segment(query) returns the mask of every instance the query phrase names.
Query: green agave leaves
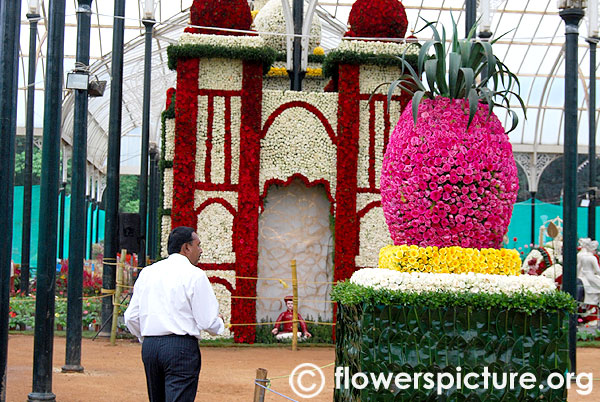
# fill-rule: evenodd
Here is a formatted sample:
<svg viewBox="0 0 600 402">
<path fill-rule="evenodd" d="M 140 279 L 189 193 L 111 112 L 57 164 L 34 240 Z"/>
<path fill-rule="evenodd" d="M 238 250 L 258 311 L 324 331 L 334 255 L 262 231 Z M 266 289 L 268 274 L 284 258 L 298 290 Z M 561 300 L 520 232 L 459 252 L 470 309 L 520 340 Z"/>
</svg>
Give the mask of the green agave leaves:
<svg viewBox="0 0 600 402">
<path fill-rule="evenodd" d="M 492 52 L 492 45 L 500 39 L 503 35 L 489 42 L 474 40 L 475 26 L 466 39 L 459 39 L 456 22 L 452 19 L 453 37 L 451 41 L 451 48 L 447 49 L 445 28 L 440 34 L 433 22 L 423 21 L 427 23 L 419 32 L 429 27 L 433 32 L 433 39 L 425 42 L 419 52 L 416 71 L 408 62 L 404 53 L 400 58 L 402 69 L 402 76 L 390 84 L 388 91 L 388 104 L 397 87 L 413 95 L 412 102 L 413 119 L 416 125 L 418 106 L 423 98 L 447 97 L 453 99 L 465 99 L 469 105 L 469 114 L 468 129 L 474 117 L 480 102 L 488 104 L 488 114 L 492 113 L 494 106 L 506 109 L 512 120 L 511 126 L 507 133 L 515 129 L 518 123 L 518 117 L 515 111 L 511 109 L 510 101 L 516 99 L 526 116 L 526 108 L 519 94 L 520 86 L 518 79 Z M 433 54 L 429 54 L 433 48 Z"/>
</svg>

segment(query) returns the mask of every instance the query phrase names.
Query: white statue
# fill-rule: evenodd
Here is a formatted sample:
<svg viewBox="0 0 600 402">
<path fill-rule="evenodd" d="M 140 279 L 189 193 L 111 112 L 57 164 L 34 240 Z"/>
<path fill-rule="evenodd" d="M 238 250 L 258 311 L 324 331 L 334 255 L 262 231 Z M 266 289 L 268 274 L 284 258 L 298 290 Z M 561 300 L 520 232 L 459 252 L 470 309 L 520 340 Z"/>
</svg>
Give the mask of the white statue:
<svg viewBox="0 0 600 402">
<path fill-rule="evenodd" d="M 583 238 L 578 241 L 581 248 L 577 256 L 577 276 L 583 282 L 585 293 L 584 303 L 597 306 L 600 302 L 600 266 L 594 254 L 598 247 L 598 241 L 592 240 L 588 238 Z"/>
</svg>

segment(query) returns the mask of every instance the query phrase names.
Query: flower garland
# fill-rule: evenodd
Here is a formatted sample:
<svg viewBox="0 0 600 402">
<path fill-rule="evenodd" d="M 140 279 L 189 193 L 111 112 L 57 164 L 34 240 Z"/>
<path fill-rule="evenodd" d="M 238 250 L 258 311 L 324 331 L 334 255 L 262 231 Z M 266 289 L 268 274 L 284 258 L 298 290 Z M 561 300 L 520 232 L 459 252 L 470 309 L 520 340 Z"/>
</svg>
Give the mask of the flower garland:
<svg viewBox="0 0 600 402">
<path fill-rule="evenodd" d="M 161 236 L 161 242 L 160 253 L 161 257 L 166 258 L 168 255 L 168 238 L 171 231 L 171 217 L 168 215 L 163 215 L 161 218 L 161 224 L 160 228 Z"/>
<path fill-rule="evenodd" d="M 553 281 L 544 277 L 534 277 L 526 275 L 515 276 L 497 275 L 474 273 L 448 274 L 449 273 L 400 272 L 386 269 L 370 268 L 364 268 L 354 273 L 350 279 L 351 283 L 375 289 L 386 289 L 413 293 L 438 292 L 459 293 L 463 292 L 513 295 L 526 293 L 541 294 L 554 292 L 556 289 Z"/>
<path fill-rule="evenodd" d="M 404 7 L 400 1 L 396 0 L 357 0 L 353 5 L 349 14 L 348 23 L 351 29 L 344 35 L 348 37 L 372 37 L 395 38 L 404 38 L 408 24 L 406 13 Z"/>
<path fill-rule="evenodd" d="M 239 194 L 238 209 L 235 224 L 238 232 L 234 234 L 234 249 L 238 255 L 236 263 L 238 275 L 252 277 L 257 276 L 258 243 L 259 172 L 257 168 L 260 162 L 260 146 L 262 95 L 262 68 L 260 64 L 245 62 L 243 70 L 243 83 L 241 108 L 240 149 L 245 151 L 239 154 L 239 183 L 238 188 Z M 256 305 L 253 299 L 236 299 L 233 304 L 232 321 L 237 323 L 252 322 L 247 320 L 256 319 Z M 253 343 L 255 338 L 255 327 L 238 327 L 235 331 L 235 342 Z M 251 297 L 256 296 L 256 282 L 251 280 L 240 280 L 236 289 L 236 294 Z"/>
<path fill-rule="evenodd" d="M 334 281 L 348 279 L 355 270 L 355 257 L 358 253 L 359 232 L 356 205 L 357 183 L 357 163 L 359 132 L 359 123 L 355 117 L 360 115 L 359 106 L 359 65 L 341 65 L 339 71 L 338 122 L 338 129 L 339 143 L 345 145 L 338 147 L 337 162 L 337 186 L 335 231 L 336 239 L 343 239 L 343 241 L 336 241 L 335 248 L 335 258 L 336 268 L 334 274 Z"/>
<path fill-rule="evenodd" d="M 519 275 L 521 262 L 518 251 L 509 249 L 484 249 L 464 248 L 455 246 L 439 248 L 434 246 L 422 247 L 412 245 L 388 246 L 381 248 L 379 255 L 379 268 L 395 270 L 402 272 L 456 273 L 478 273 L 500 275 Z"/>
<path fill-rule="evenodd" d="M 174 182 L 173 173 L 173 168 L 168 168 L 163 170 L 163 209 L 171 209 L 173 200 L 173 186 Z"/>
<path fill-rule="evenodd" d="M 175 149 L 174 151 L 175 137 L 175 118 L 171 119 L 165 119 L 165 139 L 164 148 L 165 150 L 164 159 L 171 162 L 174 158 Z"/>
<path fill-rule="evenodd" d="M 178 83 L 177 101 L 175 107 L 176 123 L 175 148 L 175 154 L 173 162 L 173 203 L 171 215 L 173 227 L 182 226 L 196 227 L 196 217 L 193 211 L 189 206 L 193 204 L 193 200 L 195 185 L 195 168 L 198 102 L 198 83 L 199 65 L 198 60 L 192 59 L 181 59 L 177 65 Z"/>
</svg>

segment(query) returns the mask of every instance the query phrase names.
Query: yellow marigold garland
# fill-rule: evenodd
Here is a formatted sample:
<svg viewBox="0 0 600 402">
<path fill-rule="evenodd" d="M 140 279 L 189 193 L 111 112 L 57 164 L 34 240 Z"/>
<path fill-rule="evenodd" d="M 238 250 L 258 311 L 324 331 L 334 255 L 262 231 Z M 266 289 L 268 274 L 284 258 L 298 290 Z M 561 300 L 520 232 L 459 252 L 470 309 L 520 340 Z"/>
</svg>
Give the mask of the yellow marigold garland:
<svg viewBox="0 0 600 402">
<path fill-rule="evenodd" d="M 475 273 L 505 275 L 519 275 L 521 264 L 519 253 L 515 250 L 486 248 L 488 249 L 463 248 L 458 246 L 439 248 L 434 246 L 424 247 L 403 245 L 397 246 L 389 245 L 381 248 L 379 255 L 379 268 L 395 270 L 402 272 L 456 273 Z"/>
<path fill-rule="evenodd" d="M 287 69 L 284 67 L 271 67 L 267 75 L 270 77 L 286 77 L 288 76 Z M 321 77 L 322 75 L 322 69 L 320 68 L 313 68 L 309 67 L 306 72 L 306 76 L 313 77 Z"/>
</svg>

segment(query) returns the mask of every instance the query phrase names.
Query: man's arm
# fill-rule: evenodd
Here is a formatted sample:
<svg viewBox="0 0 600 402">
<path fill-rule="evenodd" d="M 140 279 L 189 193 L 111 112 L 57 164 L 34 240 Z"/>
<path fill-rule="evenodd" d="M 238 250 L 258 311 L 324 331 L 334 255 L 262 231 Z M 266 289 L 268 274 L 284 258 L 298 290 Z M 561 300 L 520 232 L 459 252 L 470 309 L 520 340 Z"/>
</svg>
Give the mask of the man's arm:
<svg viewBox="0 0 600 402">
<path fill-rule="evenodd" d="M 130 302 L 127 309 L 124 314 L 125 323 L 131 333 L 137 337 L 141 340 L 142 337 L 141 332 L 141 327 L 139 317 L 139 292 L 135 292 L 140 282 L 139 277 L 138 280 L 134 286 L 133 294 Z"/>
<path fill-rule="evenodd" d="M 219 305 L 216 299 L 213 289 L 207 276 L 203 273 L 197 278 L 195 287 L 191 298 L 192 310 L 198 329 L 206 331 L 212 335 L 218 335 L 224 332 L 224 323 L 219 314 Z"/>
</svg>

